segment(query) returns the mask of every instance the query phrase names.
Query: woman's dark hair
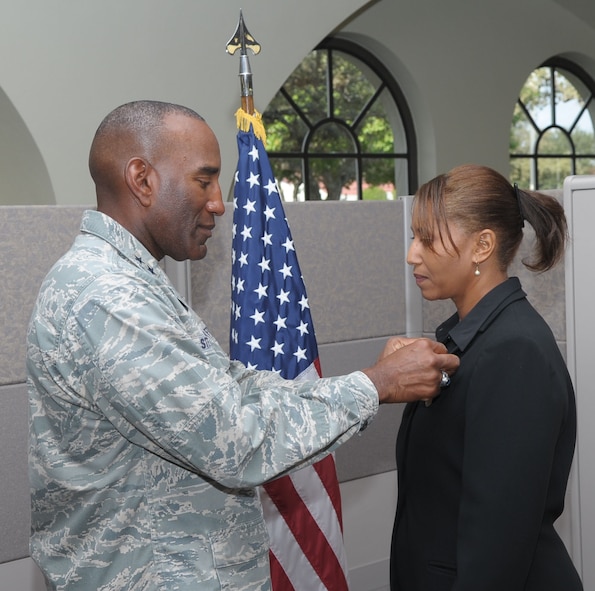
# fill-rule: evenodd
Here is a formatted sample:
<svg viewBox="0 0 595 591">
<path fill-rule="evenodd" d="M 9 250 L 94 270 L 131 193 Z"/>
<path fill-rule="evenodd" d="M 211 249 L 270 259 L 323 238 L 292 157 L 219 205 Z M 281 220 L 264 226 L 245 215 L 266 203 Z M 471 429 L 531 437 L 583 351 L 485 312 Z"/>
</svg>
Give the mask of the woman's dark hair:
<svg viewBox="0 0 595 591">
<path fill-rule="evenodd" d="M 562 258 L 567 238 L 567 225 L 563 207 L 557 199 L 538 192 L 518 189 L 497 171 L 482 165 L 466 164 L 455 168 L 422 185 L 416 193 L 414 201 L 414 228 L 426 246 L 432 248 L 434 233 L 438 232 L 441 242 L 447 249 L 447 241 L 458 252 L 448 229 L 447 222 L 451 221 L 467 232 L 471 233 L 485 229 L 492 229 L 497 237 L 497 257 L 502 269 L 506 270 L 514 259 L 523 238 L 523 228 L 525 220 L 534 228 L 536 238 L 531 261 L 521 261 L 530 270 L 542 272 L 551 268 Z"/>
</svg>

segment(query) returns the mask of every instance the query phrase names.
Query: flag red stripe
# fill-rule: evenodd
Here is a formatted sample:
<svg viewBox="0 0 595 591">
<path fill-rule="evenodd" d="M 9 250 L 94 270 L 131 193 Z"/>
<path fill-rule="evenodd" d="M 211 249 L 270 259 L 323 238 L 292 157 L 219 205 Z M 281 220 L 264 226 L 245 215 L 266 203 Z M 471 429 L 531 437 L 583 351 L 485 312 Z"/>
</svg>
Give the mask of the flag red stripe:
<svg viewBox="0 0 595 591">
<path fill-rule="evenodd" d="M 330 545 L 295 489 L 290 477 L 285 477 L 266 484 L 265 489 L 278 510 L 285 520 L 292 533 L 324 585 L 330 591 L 347 591 L 348 587 L 345 575 L 333 549 Z M 319 533 L 322 535 L 314 535 L 314 531 Z"/>
<path fill-rule="evenodd" d="M 320 479 L 328 494 L 333 506 L 342 531 L 343 531 L 342 508 L 340 489 L 337 477 L 334 458 L 331 454 L 327 457 L 313 465 Z"/>
<path fill-rule="evenodd" d="M 296 591 L 285 572 L 272 551 L 269 552 L 269 553 L 272 588 L 276 591 Z"/>
</svg>

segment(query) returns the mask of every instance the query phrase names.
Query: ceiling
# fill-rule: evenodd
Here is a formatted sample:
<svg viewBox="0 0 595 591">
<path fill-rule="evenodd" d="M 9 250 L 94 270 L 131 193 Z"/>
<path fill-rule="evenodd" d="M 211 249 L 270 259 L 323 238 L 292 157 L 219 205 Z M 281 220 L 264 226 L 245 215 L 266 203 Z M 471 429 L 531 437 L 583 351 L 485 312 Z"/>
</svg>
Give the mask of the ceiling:
<svg viewBox="0 0 595 591">
<path fill-rule="evenodd" d="M 595 2 L 592 0 L 555 0 L 560 6 L 572 13 L 580 19 L 586 22 L 590 26 L 595 29 Z"/>
</svg>

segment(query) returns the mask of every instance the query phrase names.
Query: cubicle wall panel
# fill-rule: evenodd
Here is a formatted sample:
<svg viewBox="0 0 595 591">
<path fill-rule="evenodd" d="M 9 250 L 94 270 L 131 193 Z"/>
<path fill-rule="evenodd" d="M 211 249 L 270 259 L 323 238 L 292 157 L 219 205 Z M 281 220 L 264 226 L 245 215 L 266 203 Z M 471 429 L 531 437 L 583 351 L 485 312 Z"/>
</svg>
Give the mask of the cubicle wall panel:
<svg viewBox="0 0 595 591">
<path fill-rule="evenodd" d="M 341 482 L 352 480 L 391 471 L 396 469 L 396 436 L 401 420 L 404 405 L 383 405 L 374 419 L 365 430 L 348 441 L 337 450 L 335 455 L 338 477 Z M 322 370 L 325 376 L 340 375 L 369 366 L 377 359 L 383 348 L 386 341 L 385 336 L 380 338 L 340 343 L 324 344 L 320 346 L 320 355 Z"/>
<path fill-rule="evenodd" d="M 232 205 L 228 203 L 226 213 L 223 217 L 216 219 L 216 227 L 211 238 L 207 242 L 207 254 L 204 259 L 191 262 L 190 270 L 192 307 L 206 324 L 209 330 L 224 349 L 229 352 L 229 339 L 231 288 L 231 252 L 232 230 Z"/>
<path fill-rule="evenodd" d="M 30 508 L 27 466 L 28 442 L 28 409 L 26 388 L 24 384 L 0 387 L 0 442 L 3 450 L 0 456 L 0 532 L 0 563 L 25 557 L 29 555 L 28 543 L 30 523 Z"/>
<path fill-rule="evenodd" d="M 306 286 L 317 337 L 318 344 L 347 341 L 405 332 L 405 292 L 403 279 L 406 266 L 403 239 L 403 206 L 401 200 L 384 202 L 330 202 L 288 203 L 284 206 Z M 230 205 L 227 214 L 219 220 L 214 235 L 208 242 L 209 253 L 205 259 L 192 264 L 192 305 L 205 321 L 221 344 L 227 347 L 229 338 L 231 221 L 232 213 Z"/>
<path fill-rule="evenodd" d="M 0 276 L 2 280 L 0 284 L 0 385 L 18 383 L 25 380 L 25 341 L 26 327 L 42 280 L 52 265 L 69 247 L 77 233 L 84 208 L 80 207 L 31 206 L 27 207 L 16 207 L 0 207 Z"/>
<path fill-rule="evenodd" d="M 593 233 L 593 221 L 595 217 L 595 176 L 568 176 L 564 182 L 565 204 L 571 232 L 571 246 L 566 255 L 566 291 L 568 366 L 576 391 L 578 424 L 574 471 L 569 484 L 570 512 L 572 516 L 571 530 L 573 543 L 571 547 L 572 556 L 581 574 L 585 590 L 595 589 L 595 563 L 593 559 L 595 552 L 595 431 L 593 427 L 595 416 L 595 403 L 593 373 L 593 335 L 595 331 L 595 307 L 593 303 L 593 293 L 595 289 L 595 275 L 592 270 L 595 247 L 595 239 Z"/>
<path fill-rule="evenodd" d="M 319 344 L 349 341 L 404 333 L 406 320 L 405 295 L 403 277 L 405 268 L 404 247 L 402 238 L 403 216 L 403 203 L 399 200 L 383 202 L 315 202 L 306 214 L 299 209 L 304 204 L 291 204 L 287 211 L 307 288 Z"/>
<path fill-rule="evenodd" d="M 323 374 L 327 376 L 347 373 L 371 365 L 380 353 L 388 335 L 406 333 L 405 287 L 403 279 L 406 267 L 403 237 L 403 205 L 401 201 L 388 202 L 333 202 L 289 203 L 284 205 L 304 278 L 315 327 Z M 229 336 L 230 286 L 231 211 L 230 207 L 228 213 L 217 221 L 217 228 L 208 243 L 208 257 L 191 265 L 192 304 L 219 342 L 227 349 Z M 352 480 L 395 469 L 395 440 L 403 406 L 384 407 L 365 432 L 349 441 L 337 451 L 336 458 L 340 481 Z"/>
<path fill-rule="evenodd" d="M 338 375 L 373 364 L 388 335 L 404 333 L 406 326 L 404 274 L 410 272 L 405 263 L 402 202 L 331 203 L 285 204 L 307 289 L 316 329 L 324 375 Z M 13 561 L 28 554 L 29 496 L 27 477 L 27 407 L 24 364 L 26 327 L 40 283 L 51 266 L 70 245 L 77 233 L 84 207 L 38 207 L 0 207 L 1 274 L 0 291 L 0 442 L 3 447 L 0 488 L 0 532 L 0 562 Z M 229 326 L 232 210 L 228 205 L 228 213 L 218 220 L 217 229 L 208 243 L 209 252 L 206 259 L 191 264 L 192 303 L 222 345 L 227 347 Z M 348 481 L 395 469 L 394 452 L 396 433 L 401 419 L 402 405 L 383 406 L 368 428 L 338 450 L 336 456 L 340 480 Z M 557 273 L 564 273 L 561 269 L 537 277 L 520 267 L 518 271 L 532 301 L 552 326 L 557 338 L 564 338 L 563 316 L 564 286 Z M 438 323 L 453 312 L 451 302 L 424 302 L 424 333 L 432 333 Z M 519 256 L 526 255 L 527 243 Z"/>
<path fill-rule="evenodd" d="M 565 290 L 565 265 L 563 259 L 552 269 L 544 273 L 536 273 L 529 270 L 522 264 L 523 260 L 530 261 L 533 255 L 532 251 L 534 244 L 534 234 L 530 226 L 526 226 L 524 239 L 514 263 L 509 274 L 518 276 L 521 282 L 529 300 L 546 321 L 552 330 L 557 341 L 561 343 L 566 341 Z"/>
</svg>

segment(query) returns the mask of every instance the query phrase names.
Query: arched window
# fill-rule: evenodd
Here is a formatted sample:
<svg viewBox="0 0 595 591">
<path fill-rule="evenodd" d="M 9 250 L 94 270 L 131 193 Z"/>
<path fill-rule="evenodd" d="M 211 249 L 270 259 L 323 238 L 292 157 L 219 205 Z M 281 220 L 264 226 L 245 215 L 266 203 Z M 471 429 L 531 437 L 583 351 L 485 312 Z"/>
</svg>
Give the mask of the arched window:
<svg viewBox="0 0 595 591">
<path fill-rule="evenodd" d="M 595 136 L 594 132 L 595 108 L 595 83 L 580 67 L 565 59 L 553 58 L 532 72 L 522 89 L 514 110 L 510 141 L 511 181 L 517 182 L 520 186 L 535 189 L 561 189 L 565 176 L 579 174 L 595 174 Z"/>
<path fill-rule="evenodd" d="M 417 182 L 416 141 L 410 113 L 400 89 L 386 68 L 371 54 L 360 47 L 344 40 L 327 39 L 305 58 L 285 82 L 262 115 L 267 134 L 267 151 L 284 200 L 322 200 L 393 199 L 398 195 L 405 195 L 416 189 Z"/>
</svg>

